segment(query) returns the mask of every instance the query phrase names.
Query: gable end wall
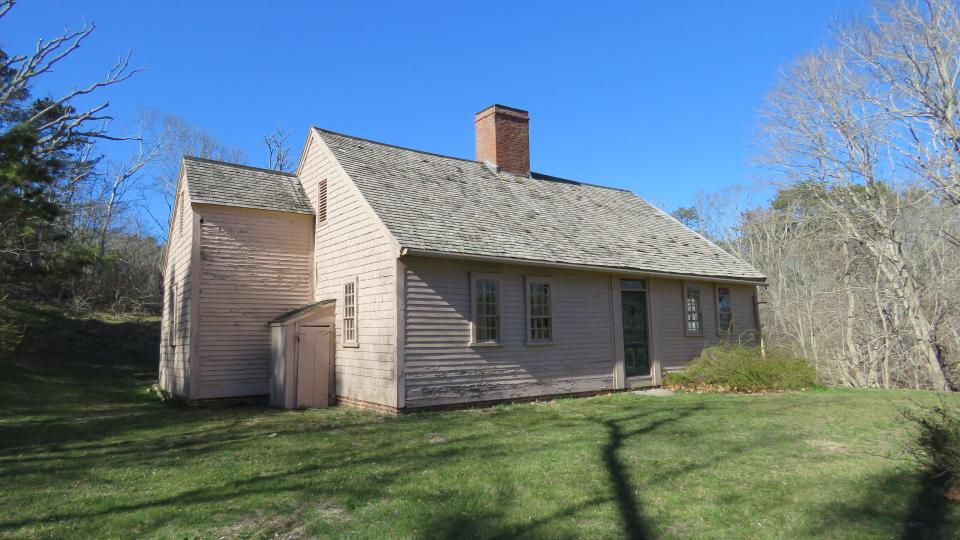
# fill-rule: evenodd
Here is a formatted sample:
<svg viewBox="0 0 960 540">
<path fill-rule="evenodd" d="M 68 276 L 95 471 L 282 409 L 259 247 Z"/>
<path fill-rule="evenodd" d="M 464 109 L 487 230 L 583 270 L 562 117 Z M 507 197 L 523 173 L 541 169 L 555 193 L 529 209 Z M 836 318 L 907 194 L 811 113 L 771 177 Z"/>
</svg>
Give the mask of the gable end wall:
<svg viewBox="0 0 960 540">
<path fill-rule="evenodd" d="M 191 355 L 191 316 L 193 305 L 193 267 L 192 260 L 194 229 L 194 215 L 188 192 L 184 186 L 177 197 L 168 233 L 168 250 L 163 271 L 163 292 L 160 343 L 159 384 L 164 391 L 186 398 L 192 398 L 190 381 Z M 183 187 L 187 182 L 181 181 Z"/>
<path fill-rule="evenodd" d="M 336 301 L 336 394 L 340 396 L 393 407 L 397 407 L 396 360 L 397 320 L 396 307 L 396 254 L 394 244 L 352 182 L 316 135 L 311 134 L 299 174 L 302 185 L 318 215 L 318 184 L 326 179 L 327 197 L 326 220 L 316 226 L 314 279 L 315 289 L 314 301 L 332 299 Z M 343 346 L 343 283 L 355 277 L 358 283 L 358 345 L 354 347 Z"/>
</svg>

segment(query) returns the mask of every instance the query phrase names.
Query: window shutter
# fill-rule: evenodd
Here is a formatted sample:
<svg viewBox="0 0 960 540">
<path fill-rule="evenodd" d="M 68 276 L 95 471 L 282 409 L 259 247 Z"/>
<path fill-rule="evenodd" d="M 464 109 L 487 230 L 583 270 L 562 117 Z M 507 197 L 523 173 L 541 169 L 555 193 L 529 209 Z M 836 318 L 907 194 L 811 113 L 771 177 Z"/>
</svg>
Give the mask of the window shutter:
<svg viewBox="0 0 960 540">
<path fill-rule="evenodd" d="M 317 210 L 317 224 L 322 223 L 326 221 L 327 213 L 327 179 L 319 180 L 317 194 L 318 201 Z"/>
</svg>

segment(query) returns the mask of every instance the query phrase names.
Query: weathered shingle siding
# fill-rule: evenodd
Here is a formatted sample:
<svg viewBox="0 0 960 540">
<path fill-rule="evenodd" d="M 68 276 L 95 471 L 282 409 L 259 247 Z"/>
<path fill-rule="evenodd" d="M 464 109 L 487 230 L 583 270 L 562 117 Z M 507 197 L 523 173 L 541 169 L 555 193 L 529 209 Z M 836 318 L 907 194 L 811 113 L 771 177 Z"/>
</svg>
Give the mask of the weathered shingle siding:
<svg viewBox="0 0 960 540">
<path fill-rule="evenodd" d="M 315 251 L 315 300 L 336 299 L 336 391 L 338 395 L 389 406 L 397 406 L 396 363 L 396 254 L 388 234 L 378 222 L 357 191 L 322 145 L 311 137 L 300 174 L 303 187 L 316 211 L 318 183 L 324 179 L 327 183 L 326 221 L 317 224 Z M 355 276 L 358 280 L 358 347 L 344 347 L 342 327 L 343 315 L 343 283 Z"/>
<path fill-rule="evenodd" d="M 545 268 L 470 264 L 438 259 L 404 258 L 404 313 L 405 325 L 404 372 L 406 407 L 412 407 L 599 390 L 612 388 L 614 363 L 610 278 L 607 274 L 550 270 Z M 475 347 L 470 345 L 470 272 L 491 273 L 500 275 L 502 302 L 501 313 L 502 339 L 500 347 Z M 551 345 L 525 345 L 524 276 L 552 277 L 555 343 Z"/>
<path fill-rule="evenodd" d="M 270 335 L 268 323 L 281 314 L 310 301 L 311 248 L 314 220 L 308 215 L 207 205 L 195 205 L 201 217 L 199 341 L 198 346 L 199 366 L 198 399 L 267 394 L 269 390 L 270 358 Z"/>
<path fill-rule="evenodd" d="M 704 347 L 718 343 L 722 340 L 717 333 L 717 312 L 716 308 L 715 283 L 703 281 L 687 281 L 701 285 L 701 298 L 704 330 L 701 336 L 689 336 L 685 334 L 684 281 L 678 280 L 652 279 L 650 283 L 652 308 L 652 325 L 651 332 L 654 337 L 652 352 L 664 373 L 682 368 L 698 355 Z M 741 337 L 751 343 L 747 338 L 753 335 L 755 324 L 753 297 L 756 287 L 748 285 L 722 284 L 731 289 L 734 318 L 734 328 L 732 336 L 723 338 L 725 341 L 737 343 Z"/>
<path fill-rule="evenodd" d="M 163 307 L 161 325 L 159 373 L 159 384 L 163 390 L 179 396 L 191 398 L 190 374 L 192 283 L 193 269 L 191 260 L 194 217 L 189 195 L 186 189 L 181 190 L 174 209 L 168 236 L 168 252 L 166 256 L 163 278 Z M 176 324 L 175 332 L 170 330 L 172 324 Z"/>
</svg>

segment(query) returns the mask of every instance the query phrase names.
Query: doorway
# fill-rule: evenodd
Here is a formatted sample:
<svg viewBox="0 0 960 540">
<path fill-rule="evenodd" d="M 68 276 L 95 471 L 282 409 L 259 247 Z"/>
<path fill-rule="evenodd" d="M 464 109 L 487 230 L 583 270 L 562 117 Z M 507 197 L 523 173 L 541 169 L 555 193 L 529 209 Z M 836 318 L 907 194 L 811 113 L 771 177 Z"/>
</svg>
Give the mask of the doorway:
<svg viewBox="0 0 960 540">
<path fill-rule="evenodd" d="M 625 377 L 647 377 L 651 375 L 651 364 L 650 360 L 646 280 L 622 280 L 621 287 L 621 301 L 623 332 Z"/>
<path fill-rule="evenodd" d="M 324 408 L 330 405 L 330 378 L 333 338 L 333 331 L 327 326 L 300 326 L 297 335 L 297 379 L 296 408 Z"/>
</svg>

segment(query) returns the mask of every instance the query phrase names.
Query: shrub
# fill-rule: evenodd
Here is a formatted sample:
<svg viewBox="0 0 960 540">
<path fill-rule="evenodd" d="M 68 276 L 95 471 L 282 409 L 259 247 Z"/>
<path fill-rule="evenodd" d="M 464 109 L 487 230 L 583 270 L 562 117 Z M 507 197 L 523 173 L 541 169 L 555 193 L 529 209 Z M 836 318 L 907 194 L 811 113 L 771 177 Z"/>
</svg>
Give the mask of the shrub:
<svg viewBox="0 0 960 540">
<path fill-rule="evenodd" d="M 805 360 L 780 352 L 768 352 L 765 358 L 756 347 L 741 347 L 722 344 L 706 348 L 684 371 L 667 375 L 664 379 L 664 387 L 685 390 L 733 392 L 756 392 L 798 390 L 808 389 L 815 386 L 817 380 L 815 369 Z"/>
<path fill-rule="evenodd" d="M 925 468 L 930 478 L 934 480 L 955 496 L 960 496 L 960 404 L 949 404 L 945 399 L 941 399 L 940 403 L 931 407 L 923 407 L 913 410 L 903 411 L 903 416 L 916 427 L 916 437 L 908 450 Z"/>
</svg>

